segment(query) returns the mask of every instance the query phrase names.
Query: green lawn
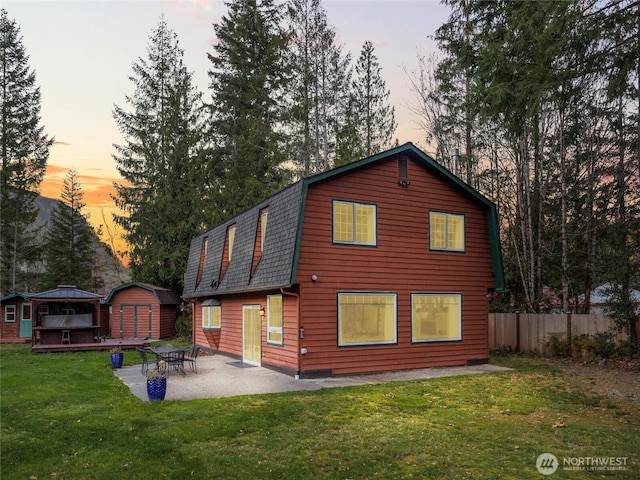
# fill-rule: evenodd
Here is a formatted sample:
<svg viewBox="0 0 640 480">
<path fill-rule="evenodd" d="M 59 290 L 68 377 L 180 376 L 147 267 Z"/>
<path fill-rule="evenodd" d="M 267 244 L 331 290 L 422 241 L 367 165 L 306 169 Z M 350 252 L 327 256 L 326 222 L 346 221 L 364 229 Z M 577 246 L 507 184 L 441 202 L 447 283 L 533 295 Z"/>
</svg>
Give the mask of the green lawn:
<svg viewBox="0 0 640 480">
<path fill-rule="evenodd" d="M 468 479 L 587 478 L 636 479 L 640 477 L 640 454 L 637 447 L 640 419 L 638 404 L 598 397 L 583 391 L 575 378 L 564 378 L 557 364 L 538 358 L 495 357 L 492 362 L 515 368 L 508 372 L 323 390 L 205 400 L 142 403 L 113 375 L 107 352 L 32 354 L 28 346 L 2 346 L 0 350 L 1 424 L 1 479 L 182 479 L 186 478 L 255 479 L 420 479 L 427 478 Z M 625 457 L 625 470 L 564 470 L 563 461 L 582 462 L 594 457 Z M 536 458 L 545 451 L 554 454 L 561 464 L 556 473 L 544 478 L 536 469 Z"/>
</svg>

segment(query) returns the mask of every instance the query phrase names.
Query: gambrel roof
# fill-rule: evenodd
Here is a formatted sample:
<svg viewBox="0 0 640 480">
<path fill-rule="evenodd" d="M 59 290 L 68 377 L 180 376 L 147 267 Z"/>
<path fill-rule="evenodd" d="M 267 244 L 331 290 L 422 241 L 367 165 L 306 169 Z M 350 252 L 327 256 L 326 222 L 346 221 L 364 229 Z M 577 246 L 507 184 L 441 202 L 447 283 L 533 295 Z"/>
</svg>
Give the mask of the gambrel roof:
<svg viewBox="0 0 640 480">
<path fill-rule="evenodd" d="M 495 280 L 497 290 L 504 289 L 504 278 L 498 232 L 498 218 L 495 204 L 465 183 L 411 143 L 400 146 L 370 157 L 312 176 L 295 183 L 233 218 L 194 238 L 191 243 L 183 294 L 183 298 L 212 297 L 220 295 L 290 287 L 295 281 L 303 216 L 308 186 L 371 165 L 397 155 L 404 155 L 423 165 L 431 173 L 445 180 L 461 193 L 486 209 Z M 260 212 L 268 207 L 268 223 L 264 247 L 258 265 L 252 275 L 252 265 Z M 219 279 L 223 261 L 223 255 L 228 227 L 235 225 L 235 234 L 233 257 L 223 278 Z M 207 251 L 201 279 L 197 281 L 203 243 L 207 238 Z"/>
<path fill-rule="evenodd" d="M 110 303 L 114 295 L 118 292 L 129 288 L 136 287 L 152 292 L 160 305 L 179 305 L 180 301 L 174 292 L 170 289 L 147 283 L 137 282 L 129 282 L 116 287 L 112 289 L 105 303 Z"/>
</svg>

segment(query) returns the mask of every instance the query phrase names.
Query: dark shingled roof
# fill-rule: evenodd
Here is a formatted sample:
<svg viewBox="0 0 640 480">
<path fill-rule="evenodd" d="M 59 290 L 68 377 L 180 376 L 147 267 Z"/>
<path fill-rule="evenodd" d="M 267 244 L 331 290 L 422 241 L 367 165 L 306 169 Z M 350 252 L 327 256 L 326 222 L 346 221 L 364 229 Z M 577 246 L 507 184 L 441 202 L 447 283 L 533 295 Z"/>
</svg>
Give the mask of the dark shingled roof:
<svg viewBox="0 0 640 480">
<path fill-rule="evenodd" d="M 248 291 L 262 290 L 290 286 L 298 227 L 301 211 L 303 182 L 299 181 L 226 222 L 217 226 L 211 230 L 194 238 L 191 244 L 183 294 L 183 298 L 190 298 Z M 251 273 L 253 255 L 260 212 L 264 207 L 268 207 L 268 224 L 261 259 L 253 275 Z M 232 259 L 224 276 L 217 285 L 222 262 L 222 258 L 227 229 L 232 224 L 236 225 Z M 201 282 L 196 286 L 202 244 L 205 238 L 208 238 L 207 253 Z"/>
<path fill-rule="evenodd" d="M 135 282 L 131 282 L 116 287 L 112 289 L 105 303 L 110 303 L 113 296 L 116 292 L 132 287 L 137 287 L 142 288 L 151 292 L 154 294 L 159 304 L 164 305 L 179 305 L 180 301 L 176 294 L 170 289 L 147 283 Z"/>
<path fill-rule="evenodd" d="M 70 286 L 59 286 L 58 288 L 34 294 L 29 297 L 32 299 L 53 299 L 90 300 L 102 298 L 102 295 L 81 290 L 69 285 Z"/>
<path fill-rule="evenodd" d="M 295 183 L 235 217 L 194 238 L 191 243 L 183 294 L 183 298 L 211 297 L 226 294 L 274 289 L 291 286 L 295 278 L 298 259 L 298 249 L 299 233 L 308 186 L 367 166 L 396 155 L 407 155 L 420 163 L 431 173 L 444 179 L 460 192 L 486 208 L 496 285 L 496 290 L 504 289 L 504 277 L 498 233 L 497 211 L 494 204 L 411 143 L 407 143 L 381 153 L 313 176 Z M 260 212 L 265 207 L 269 208 L 267 232 L 261 259 L 252 277 L 251 272 L 256 235 Z M 219 280 L 227 228 L 234 223 L 236 227 L 232 259 L 223 278 Z M 208 238 L 207 253 L 201 282 L 195 285 L 204 238 Z"/>
</svg>

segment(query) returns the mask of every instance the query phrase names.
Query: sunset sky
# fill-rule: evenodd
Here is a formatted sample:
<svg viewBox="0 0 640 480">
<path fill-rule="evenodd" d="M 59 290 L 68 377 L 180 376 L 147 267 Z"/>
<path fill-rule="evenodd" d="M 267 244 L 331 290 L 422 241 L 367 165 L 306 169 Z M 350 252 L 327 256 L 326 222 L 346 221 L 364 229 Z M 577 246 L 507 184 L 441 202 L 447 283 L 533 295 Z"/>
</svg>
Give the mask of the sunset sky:
<svg viewBox="0 0 640 480">
<path fill-rule="evenodd" d="M 125 97 L 133 92 L 131 65 L 141 57 L 145 58 L 151 32 L 155 29 L 162 13 L 170 29 L 176 31 L 189 70 L 193 72 L 194 82 L 204 94 L 205 100 L 210 100 L 207 71 L 211 66 L 207 56 L 215 39 L 213 27 L 227 11 L 224 2 L 217 0 L 55 1 L 4 0 L 1 5 L 20 28 L 24 47 L 41 90 L 42 124 L 50 137 L 55 137 L 41 194 L 58 200 L 63 181 L 71 167 L 77 170 L 87 206 L 85 210 L 94 224 L 104 224 L 103 217 L 109 221 L 114 210 L 112 182 L 120 181 L 113 158 L 113 144 L 121 144 L 123 140 L 112 116 L 114 104 L 127 109 Z M 336 30 L 338 43 L 352 54 L 354 64 L 365 41 L 371 41 L 382 68 L 382 75 L 391 94 L 390 102 L 395 106 L 398 128 L 396 135 L 401 143 L 411 141 L 429 152 L 410 106 L 416 104 L 405 70 L 417 69 L 419 55 L 434 50 L 434 42 L 430 37 L 447 18 L 448 9 L 435 0 L 359 0 L 325 0 L 324 5 L 330 23 Z"/>
</svg>

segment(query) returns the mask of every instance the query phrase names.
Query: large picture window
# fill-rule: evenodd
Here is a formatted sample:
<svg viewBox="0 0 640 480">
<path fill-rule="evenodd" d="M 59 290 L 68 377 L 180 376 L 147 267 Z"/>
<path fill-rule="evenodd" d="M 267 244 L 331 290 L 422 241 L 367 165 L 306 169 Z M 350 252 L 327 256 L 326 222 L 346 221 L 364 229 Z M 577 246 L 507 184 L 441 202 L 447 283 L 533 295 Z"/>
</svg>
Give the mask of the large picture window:
<svg viewBox="0 0 640 480">
<path fill-rule="evenodd" d="M 464 230 L 464 215 L 451 214 L 439 212 L 429 212 L 429 236 L 430 248 L 434 250 L 464 251 L 465 247 Z"/>
<path fill-rule="evenodd" d="M 453 341 L 461 340 L 461 294 L 412 294 L 412 342 Z"/>
<path fill-rule="evenodd" d="M 396 308 L 397 298 L 396 294 L 390 293 L 338 293 L 338 346 L 381 344 L 394 344 L 397 340 L 397 321 Z"/>
<path fill-rule="evenodd" d="M 209 329 L 221 329 L 221 306 L 217 300 L 208 300 L 202 303 L 202 328 L 206 330 Z"/>
<path fill-rule="evenodd" d="M 333 201 L 333 242 L 340 243 L 364 245 L 376 245 L 376 205 L 371 205 L 340 201 Z"/>
<path fill-rule="evenodd" d="M 267 318 L 267 342 L 271 344 L 282 345 L 283 343 L 283 306 L 282 295 L 272 295 L 267 298 L 268 315 Z"/>
</svg>

